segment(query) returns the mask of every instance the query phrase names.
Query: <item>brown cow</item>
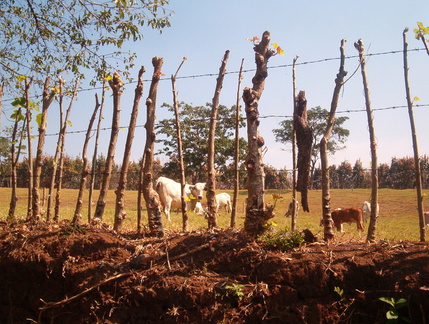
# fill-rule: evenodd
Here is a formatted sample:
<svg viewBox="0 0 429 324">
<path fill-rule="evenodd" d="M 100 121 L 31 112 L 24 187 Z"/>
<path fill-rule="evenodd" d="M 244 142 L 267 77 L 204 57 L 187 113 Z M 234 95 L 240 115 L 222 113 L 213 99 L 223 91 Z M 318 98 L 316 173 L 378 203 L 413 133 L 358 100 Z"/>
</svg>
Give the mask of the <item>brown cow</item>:
<svg viewBox="0 0 429 324">
<path fill-rule="evenodd" d="M 363 231 L 364 231 L 363 215 L 362 210 L 361 208 L 357 208 L 351 207 L 353 208 L 350 208 L 335 210 L 331 213 L 331 216 L 337 230 L 343 232 L 343 228 L 342 224 L 345 223 L 356 223 L 357 225 L 357 229 Z"/>
</svg>

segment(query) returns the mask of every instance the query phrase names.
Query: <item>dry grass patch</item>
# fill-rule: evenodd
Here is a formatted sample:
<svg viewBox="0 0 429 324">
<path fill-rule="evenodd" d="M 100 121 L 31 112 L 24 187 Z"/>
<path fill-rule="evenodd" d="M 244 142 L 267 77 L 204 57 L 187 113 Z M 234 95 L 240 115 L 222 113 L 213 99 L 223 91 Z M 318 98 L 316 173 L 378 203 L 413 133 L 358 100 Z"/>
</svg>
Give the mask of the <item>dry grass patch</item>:
<svg viewBox="0 0 429 324">
<path fill-rule="evenodd" d="M 411 189 L 403 190 L 379 189 L 380 216 L 377 225 L 377 238 L 383 240 L 408 240 L 419 241 L 419 235 L 416 191 Z M 299 212 L 297 223 L 299 229 L 309 228 L 313 233 L 323 236 L 323 230 L 319 225 L 319 221 L 322 211 L 320 190 L 313 190 L 309 192 L 310 213 Z M 331 208 L 360 207 L 365 200 L 370 200 L 371 191 L 367 189 L 333 189 L 331 193 Z M 273 194 L 278 194 L 284 198 L 277 201 L 275 211 L 276 216 L 271 220 L 279 229 L 290 227 L 290 218 L 284 217 L 288 204 L 291 199 L 291 190 L 266 190 L 266 203 L 274 204 Z M 123 224 L 124 230 L 135 230 L 137 219 L 137 191 L 126 191 L 125 206 L 128 215 Z M 61 194 L 61 209 L 60 218 L 65 219 L 72 219 L 77 197 L 77 190 L 69 189 L 62 189 Z M 10 188 L 0 188 L 0 219 L 6 219 L 9 207 L 10 195 Z M 108 224 L 113 224 L 116 195 L 112 189 L 108 195 L 108 200 L 103 221 Z M 27 211 L 27 189 L 21 187 L 18 191 L 19 198 L 17 209 L 17 218 L 24 219 Z M 239 195 L 237 205 L 237 228 L 243 228 L 245 214 L 244 207 L 244 202 L 247 195 L 246 191 L 242 190 Z M 189 217 L 190 230 L 196 230 L 207 227 L 207 220 L 201 215 L 190 212 Z M 166 230 L 182 230 L 182 216 L 180 212 L 172 212 L 172 222 L 165 221 L 164 226 Z M 354 225 L 345 225 L 346 233 L 337 235 L 347 239 L 365 239 L 367 232 L 359 233 Z M 223 228 L 228 228 L 230 224 L 230 214 L 221 211 L 218 216 L 218 227 Z M 82 213 L 83 221 L 87 221 L 88 207 L 87 195 Z M 143 209 L 143 225 L 147 224 L 146 211 Z M 94 205 L 98 198 L 98 191 L 94 191 Z M 232 196 L 232 191 L 224 190 Z"/>
</svg>

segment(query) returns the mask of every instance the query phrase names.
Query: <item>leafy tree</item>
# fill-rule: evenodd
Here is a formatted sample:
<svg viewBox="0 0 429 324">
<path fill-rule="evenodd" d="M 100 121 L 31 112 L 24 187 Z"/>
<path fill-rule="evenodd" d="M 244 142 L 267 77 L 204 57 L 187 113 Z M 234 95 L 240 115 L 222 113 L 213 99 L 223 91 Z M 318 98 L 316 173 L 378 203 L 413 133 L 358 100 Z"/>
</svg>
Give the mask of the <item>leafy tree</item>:
<svg viewBox="0 0 429 324">
<path fill-rule="evenodd" d="M 346 161 L 343 161 L 338 168 L 337 173 L 338 171 L 339 187 L 341 189 L 349 189 L 353 188 L 352 175 L 353 177 L 353 171 L 352 167 L 350 163 Z"/>
<path fill-rule="evenodd" d="M 146 25 L 159 30 L 170 26 L 169 17 L 171 13 L 166 8 L 170 0 L 138 0 L 134 1 L 118 0 L 109 0 L 98 2 L 87 0 L 53 1 L 40 0 L 35 1 L 4 0 L 0 9 L 0 27 L 2 31 L 2 36 L 0 40 L 0 64 L 3 76 L 18 75 L 25 75 L 33 77 L 39 75 L 52 76 L 66 71 L 70 71 L 81 79 L 84 75 L 83 69 L 94 69 L 99 73 L 108 68 L 114 68 L 106 63 L 106 53 L 113 62 L 121 58 L 125 68 L 132 66 L 135 54 L 125 54 L 119 51 L 112 51 L 112 47 L 120 49 L 126 41 L 137 41 L 143 37 L 142 28 Z"/>
<path fill-rule="evenodd" d="M 207 164 L 208 144 L 209 121 L 211 110 L 211 104 L 207 103 L 206 106 L 194 106 L 181 102 L 179 105 L 182 136 L 182 142 L 183 158 L 185 166 L 185 173 L 190 182 L 195 183 L 199 181 L 205 181 L 207 172 L 206 169 Z M 228 108 L 219 104 L 218 111 L 218 120 L 215 137 L 215 168 L 217 171 L 224 170 L 225 166 L 231 163 L 234 155 L 235 107 Z M 169 162 L 165 163 L 163 170 L 164 175 L 176 178 L 179 173 L 179 169 L 176 134 L 174 127 L 174 118 L 161 120 L 156 128 L 159 138 L 161 134 L 166 137 L 155 142 L 163 144 L 163 148 L 156 153 L 159 154 L 164 154 L 170 158 Z M 242 137 L 240 140 L 240 159 L 244 158 L 247 146 L 245 141 Z M 169 111 L 173 112 L 173 107 L 164 103 L 162 107 L 166 107 Z M 241 122 L 240 127 L 244 127 L 244 122 Z"/>
<path fill-rule="evenodd" d="M 355 163 L 354 167 L 353 168 L 353 187 L 356 188 L 365 188 L 365 182 L 364 184 L 365 176 L 365 171 L 363 167 L 362 162 L 359 158 Z"/>
<path fill-rule="evenodd" d="M 392 158 L 390 170 L 392 183 L 392 189 L 400 189 L 415 188 L 415 174 L 414 159 L 407 157 L 399 159 L 397 158 Z"/>
<path fill-rule="evenodd" d="M 308 122 L 313 134 L 313 139 L 311 169 L 311 184 L 314 174 L 314 170 L 317 162 L 320 156 L 320 142 L 326 129 L 326 121 L 329 116 L 329 112 L 319 106 L 310 109 L 307 111 L 308 115 Z M 327 144 L 327 149 L 330 154 L 334 155 L 336 151 L 338 151 L 346 147 L 341 145 L 345 143 L 350 133 L 350 131 L 342 126 L 349 117 L 344 116 L 336 118 L 332 131 L 331 136 Z M 291 118 L 281 121 L 280 124 L 281 128 L 277 129 L 273 129 L 276 141 L 286 144 L 288 143 L 292 143 L 293 127 L 293 119 Z"/>
<path fill-rule="evenodd" d="M 291 188 L 291 184 L 289 179 L 287 170 L 277 170 L 269 165 L 265 165 L 264 167 L 265 179 L 265 188 L 268 189 L 284 189 Z"/>
<path fill-rule="evenodd" d="M 390 167 L 388 164 L 384 163 L 382 165 L 381 163 L 378 169 L 379 185 L 380 188 L 392 188 L 392 181 L 391 176 Z"/>
</svg>

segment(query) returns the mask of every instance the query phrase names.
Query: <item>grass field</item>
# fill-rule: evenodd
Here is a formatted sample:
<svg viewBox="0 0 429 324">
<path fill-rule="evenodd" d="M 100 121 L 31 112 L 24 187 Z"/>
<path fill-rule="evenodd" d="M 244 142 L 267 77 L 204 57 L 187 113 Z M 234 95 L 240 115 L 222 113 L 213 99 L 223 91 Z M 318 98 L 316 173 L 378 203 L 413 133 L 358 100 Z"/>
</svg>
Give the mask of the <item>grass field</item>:
<svg viewBox="0 0 429 324">
<path fill-rule="evenodd" d="M 419 232 L 416 191 L 411 189 L 403 190 L 379 189 L 380 216 L 377 223 L 377 239 L 384 240 L 409 240 L 418 241 L 420 236 Z M 297 225 L 300 230 L 308 228 L 315 234 L 323 235 L 322 229 L 319 225 L 319 220 L 322 213 L 321 196 L 321 190 L 309 191 L 310 214 L 300 210 L 297 221 Z M 347 189 L 339 190 L 333 189 L 331 193 L 331 209 L 342 207 L 361 207 L 363 201 L 370 200 L 371 191 L 367 189 Z M 275 210 L 276 216 L 272 219 L 280 230 L 290 225 L 290 218 L 284 217 L 288 203 L 291 198 L 291 191 L 267 190 L 266 195 L 266 202 L 270 204 L 274 202 L 272 194 L 281 194 L 284 199 L 277 202 Z M 123 230 L 135 230 L 137 215 L 137 191 L 127 191 L 125 197 L 125 205 L 127 212 L 127 217 L 123 225 Z M 74 212 L 78 190 L 63 189 L 61 199 L 62 203 L 60 218 L 65 219 L 71 219 Z M 8 212 L 10 199 L 10 188 L 0 188 L 0 219 L 5 220 Z M 103 221 L 108 224 L 113 224 L 113 216 L 115 208 L 115 194 L 112 189 L 109 193 Z M 16 214 L 18 219 L 25 219 L 27 204 L 27 189 L 18 189 L 19 200 Z M 243 190 L 239 194 L 237 205 L 237 227 L 242 229 L 244 221 L 244 201 L 248 192 Z M 181 213 L 172 212 L 172 221 L 168 222 L 164 215 L 164 229 L 169 230 L 178 230 L 182 229 L 181 220 Z M 190 213 L 189 218 L 190 230 L 197 230 L 207 226 L 207 222 L 202 215 Z M 366 231 L 359 234 L 355 224 L 349 225 L 344 225 L 345 234 L 339 234 L 347 238 L 354 239 L 358 238 L 366 239 Z M 218 218 L 218 227 L 227 228 L 230 223 L 230 215 L 220 211 Z M 83 221 L 87 220 L 87 200 L 83 210 Z M 95 191 L 93 200 L 97 201 L 99 191 Z M 147 219 L 144 211 L 143 225 L 147 225 Z M 427 189 L 423 194 L 427 195 L 429 191 Z M 232 195 L 232 191 L 225 191 Z"/>
</svg>

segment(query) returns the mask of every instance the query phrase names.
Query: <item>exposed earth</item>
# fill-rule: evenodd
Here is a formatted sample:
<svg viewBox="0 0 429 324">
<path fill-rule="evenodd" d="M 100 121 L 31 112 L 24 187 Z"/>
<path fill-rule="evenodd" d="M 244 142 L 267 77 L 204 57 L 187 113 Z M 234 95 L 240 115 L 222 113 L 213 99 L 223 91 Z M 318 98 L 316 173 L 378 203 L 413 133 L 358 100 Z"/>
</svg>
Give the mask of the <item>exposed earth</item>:
<svg viewBox="0 0 429 324">
<path fill-rule="evenodd" d="M 72 227 L 66 223 L 31 225 L 27 223 L 4 224 L 0 225 L 0 323 L 385 323 L 389 305 L 378 298 L 407 299 L 408 305 L 400 309 L 398 315 L 415 323 L 429 323 L 429 247 L 427 243 L 382 241 L 369 245 L 362 242 L 337 239 L 329 244 L 321 242 L 309 243 L 290 252 L 270 251 L 263 248 L 261 242 L 249 240 L 241 231 L 207 231 L 184 233 L 170 232 L 162 239 L 131 233 L 116 234 L 106 225 L 100 224 Z"/>
</svg>

